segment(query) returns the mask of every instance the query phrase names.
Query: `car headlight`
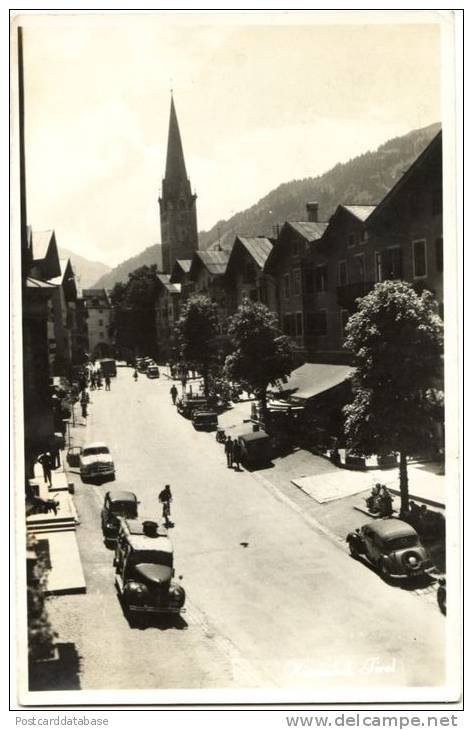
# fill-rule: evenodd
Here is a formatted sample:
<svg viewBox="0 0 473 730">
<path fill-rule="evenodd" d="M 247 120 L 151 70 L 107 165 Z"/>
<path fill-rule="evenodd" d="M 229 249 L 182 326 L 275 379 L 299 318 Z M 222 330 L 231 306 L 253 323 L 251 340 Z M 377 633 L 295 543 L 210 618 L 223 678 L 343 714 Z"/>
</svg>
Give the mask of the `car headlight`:
<svg viewBox="0 0 473 730">
<path fill-rule="evenodd" d="M 171 601 L 179 606 L 183 605 L 185 601 L 185 590 L 179 585 L 175 584 L 170 587 L 169 597 Z"/>
</svg>

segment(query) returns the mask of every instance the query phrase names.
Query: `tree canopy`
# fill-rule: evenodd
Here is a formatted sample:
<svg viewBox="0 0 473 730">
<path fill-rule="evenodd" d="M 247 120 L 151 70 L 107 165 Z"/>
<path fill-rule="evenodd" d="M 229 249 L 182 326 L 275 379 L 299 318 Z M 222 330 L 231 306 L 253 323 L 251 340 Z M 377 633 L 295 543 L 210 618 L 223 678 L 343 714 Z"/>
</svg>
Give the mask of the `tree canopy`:
<svg viewBox="0 0 473 730">
<path fill-rule="evenodd" d="M 216 363 L 218 350 L 216 342 L 218 334 L 218 324 L 217 305 L 204 295 L 197 295 L 190 298 L 183 306 L 176 327 L 179 357 L 181 364 L 190 369 L 195 369 L 201 372 L 204 380 L 204 389 L 207 396 L 209 391 L 209 373 Z"/>
<path fill-rule="evenodd" d="M 245 299 L 236 312 L 229 320 L 228 327 L 228 333 L 233 346 L 233 352 L 226 357 L 225 364 L 226 377 L 230 380 L 241 383 L 259 396 L 264 412 L 266 408 L 266 391 L 269 384 L 275 384 L 277 380 L 289 375 L 292 370 L 292 345 L 290 339 L 281 333 L 278 328 L 277 317 L 263 304 Z"/>
<path fill-rule="evenodd" d="M 126 283 L 120 282 L 115 284 L 110 294 L 110 298 L 114 309 L 114 333 L 118 347 L 141 351 L 144 354 L 154 354 L 156 349 L 155 305 L 158 297 L 157 267 L 153 266 L 143 266 L 130 273 Z"/>
<path fill-rule="evenodd" d="M 434 444 L 436 427 L 435 416 L 438 410 L 431 393 L 442 386 L 442 324 L 433 295 L 425 290 L 419 297 L 409 284 L 399 281 L 386 281 L 376 285 L 373 291 L 359 301 L 358 310 L 347 323 L 344 347 L 353 353 L 356 369 L 353 381 L 355 393 L 353 402 L 345 407 L 345 432 L 348 444 L 355 452 L 365 455 L 374 454 L 382 455 L 396 451 L 400 453 L 401 511 L 408 511 L 407 456 L 419 453 Z"/>
</svg>

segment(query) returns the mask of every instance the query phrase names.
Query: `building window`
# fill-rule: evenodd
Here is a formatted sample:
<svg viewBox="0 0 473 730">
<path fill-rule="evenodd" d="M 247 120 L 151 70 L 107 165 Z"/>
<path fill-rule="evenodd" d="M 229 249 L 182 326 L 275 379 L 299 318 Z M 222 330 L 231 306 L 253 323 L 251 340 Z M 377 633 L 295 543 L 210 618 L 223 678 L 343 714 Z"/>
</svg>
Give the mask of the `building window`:
<svg viewBox="0 0 473 730">
<path fill-rule="evenodd" d="M 341 334 L 342 340 L 344 340 L 346 335 L 346 326 L 350 315 L 349 314 L 348 310 L 343 309 L 342 308 L 340 312 Z"/>
<path fill-rule="evenodd" d="M 304 293 L 309 294 L 314 294 L 314 279 L 313 272 L 310 268 L 304 271 L 303 279 Z"/>
<path fill-rule="evenodd" d="M 426 248 L 426 240 L 419 240 L 417 241 L 413 241 L 413 274 L 414 278 L 422 278 L 426 277 L 427 273 Z"/>
<path fill-rule="evenodd" d="M 296 312 L 295 318 L 296 328 L 295 326 L 296 332 L 296 336 L 300 338 L 303 334 L 303 321 L 302 312 Z"/>
<path fill-rule="evenodd" d="M 389 279 L 393 280 L 402 278 L 402 253 L 400 247 L 393 247 L 381 252 L 375 252 L 375 268 L 376 282 L 380 282 Z"/>
<path fill-rule="evenodd" d="M 103 326 L 103 320 L 101 319 L 98 320 L 98 325 L 101 326 Z"/>
<path fill-rule="evenodd" d="M 318 336 L 322 336 L 326 335 L 327 331 L 327 314 L 325 310 L 321 310 L 314 312 L 309 312 L 307 317 L 308 327 L 309 332 L 313 335 Z"/>
<path fill-rule="evenodd" d="M 361 243 L 366 243 L 369 239 L 369 234 L 367 229 L 365 229 L 362 231 L 361 238 Z"/>
<path fill-rule="evenodd" d="M 443 200 L 442 189 L 437 189 L 432 192 L 432 214 L 433 216 L 442 214 L 443 208 Z"/>
<path fill-rule="evenodd" d="M 101 314 L 103 313 L 103 309 L 100 309 L 98 310 L 100 315 Z"/>
<path fill-rule="evenodd" d="M 344 286 L 348 283 L 347 268 L 347 262 L 345 261 L 339 261 L 338 266 L 338 276 L 339 284 L 340 286 Z"/>
<path fill-rule="evenodd" d="M 355 233 L 350 233 L 348 236 L 348 246 L 351 247 L 355 246 L 355 245 L 357 242 L 357 238 Z"/>
<path fill-rule="evenodd" d="M 435 245 L 436 265 L 437 272 L 442 273 L 443 271 L 443 238 L 441 237 L 436 239 Z"/>
<path fill-rule="evenodd" d="M 359 255 L 355 256 L 355 263 L 357 279 L 358 282 L 365 282 L 365 267 L 364 254 Z"/>
<path fill-rule="evenodd" d="M 292 246 L 292 255 L 295 257 L 300 255 L 300 245 L 299 241 L 295 240 L 294 239 Z"/>
<path fill-rule="evenodd" d="M 284 315 L 283 326 L 284 331 L 288 336 L 293 337 L 296 335 L 295 318 L 294 312 Z"/>
<path fill-rule="evenodd" d="M 293 291 L 294 295 L 300 295 L 301 291 L 301 270 L 299 269 L 294 269 L 293 272 Z"/>
<path fill-rule="evenodd" d="M 104 334 L 103 332 L 99 332 L 99 336 L 101 340 L 102 339 L 104 338 Z"/>
<path fill-rule="evenodd" d="M 291 294 L 290 289 L 290 275 L 286 273 L 283 277 L 283 285 L 284 297 L 285 299 L 289 299 Z"/>
<path fill-rule="evenodd" d="M 375 272 L 376 282 L 380 282 L 383 280 L 382 273 L 382 260 L 381 253 L 376 251 L 375 256 Z"/>
<path fill-rule="evenodd" d="M 327 291 L 327 268 L 326 264 L 321 266 L 317 266 L 315 270 L 315 284 L 316 292 L 323 292 Z"/>
</svg>

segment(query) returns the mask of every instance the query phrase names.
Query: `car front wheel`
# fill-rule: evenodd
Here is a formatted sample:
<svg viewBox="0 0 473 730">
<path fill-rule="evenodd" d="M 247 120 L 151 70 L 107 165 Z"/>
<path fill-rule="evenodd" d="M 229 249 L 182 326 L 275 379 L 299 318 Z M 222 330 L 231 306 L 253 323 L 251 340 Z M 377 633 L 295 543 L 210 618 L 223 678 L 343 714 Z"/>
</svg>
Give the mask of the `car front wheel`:
<svg viewBox="0 0 473 730">
<path fill-rule="evenodd" d="M 349 544 L 349 550 L 350 554 L 353 558 L 358 559 L 359 555 L 359 553 L 357 549 L 353 540 L 350 540 L 348 546 Z"/>
</svg>

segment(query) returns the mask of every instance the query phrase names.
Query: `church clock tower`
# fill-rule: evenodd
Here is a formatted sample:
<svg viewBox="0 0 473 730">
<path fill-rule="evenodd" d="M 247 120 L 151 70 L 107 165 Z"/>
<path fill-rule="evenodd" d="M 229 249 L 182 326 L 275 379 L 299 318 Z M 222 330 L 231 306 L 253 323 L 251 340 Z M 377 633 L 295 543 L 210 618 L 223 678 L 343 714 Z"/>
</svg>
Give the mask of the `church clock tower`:
<svg viewBox="0 0 473 730">
<path fill-rule="evenodd" d="M 196 195 L 192 194 L 190 182 L 187 175 L 178 123 L 173 99 L 171 95 L 171 102 L 168 141 L 165 176 L 162 182 L 162 195 L 159 199 L 162 250 L 163 272 L 170 274 L 176 259 L 191 259 L 194 253 L 198 248 L 198 240 L 196 206 Z"/>
</svg>

